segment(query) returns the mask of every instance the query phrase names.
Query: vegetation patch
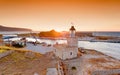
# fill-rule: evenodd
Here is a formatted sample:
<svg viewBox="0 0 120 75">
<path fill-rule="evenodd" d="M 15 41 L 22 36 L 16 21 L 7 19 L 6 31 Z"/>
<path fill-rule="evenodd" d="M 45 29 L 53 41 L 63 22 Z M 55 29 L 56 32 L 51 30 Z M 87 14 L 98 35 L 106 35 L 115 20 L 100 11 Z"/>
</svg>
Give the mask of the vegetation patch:
<svg viewBox="0 0 120 75">
<path fill-rule="evenodd" d="M 4 60 L 5 61 L 5 60 L 8 61 L 8 60 L 11 60 L 16 62 L 21 60 L 23 60 L 30 58 L 33 56 L 34 58 L 40 57 L 42 55 L 38 53 L 36 53 L 31 51 L 28 51 L 28 50 L 23 50 L 22 49 L 21 50 L 16 48 L 12 48 L 12 47 L 7 47 L 6 46 L 4 47 L 4 46 L 0 47 L 0 51 L 2 53 L 2 52 L 8 51 L 8 50 L 14 50 L 14 52 L 11 54 L 3 58 L 3 59 L 0 60 L 0 61 L 3 61 Z M 31 56 L 31 57 L 26 56 L 26 53 L 29 53 L 29 56 Z M 30 53 L 32 54 L 30 55 Z M 34 55 L 34 56 L 33 55 Z M 33 59 L 33 58 L 32 59 Z"/>
<path fill-rule="evenodd" d="M 3 48 L 5 47 L 0 47 L 0 53 L 3 53 L 10 50 L 11 49 Z"/>
<path fill-rule="evenodd" d="M 1 74 L 6 75 L 19 75 L 20 71 L 22 73 L 20 75 L 23 73 L 25 72 L 22 72 L 33 68 L 35 64 L 34 62 L 33 64 L 33 61 L 37 61 L 40 57 L 41 58 L 42 55 L 39 53 L 37 53 L 29 51 L 24 50 L 20 49 L 22 50 L 14 50 L 14 52 L 9 55 L 6 56 L 0 59 L 0 75 L 3 75 Z M 11 49 L 9 50 L 13 49 L 9 47 L 8 49 Z M 7 49 L 6 47 L 3 48 Z M 15 49 L 17 48 L 12 48 Z"/>
<path fill-rule="evenodd" d="M 104 58 L 92 58 L 88 60 L 90 61 L 89 62 L 96 64 L 95 63 L 97 64 L 98 63 L 103 63 L 110 62 Z"/>
<path fill-rule="evenodd" d="M 0 53 L 3 53 L 7 51 L 3 49 L 0 49 Z"/>
</svg>

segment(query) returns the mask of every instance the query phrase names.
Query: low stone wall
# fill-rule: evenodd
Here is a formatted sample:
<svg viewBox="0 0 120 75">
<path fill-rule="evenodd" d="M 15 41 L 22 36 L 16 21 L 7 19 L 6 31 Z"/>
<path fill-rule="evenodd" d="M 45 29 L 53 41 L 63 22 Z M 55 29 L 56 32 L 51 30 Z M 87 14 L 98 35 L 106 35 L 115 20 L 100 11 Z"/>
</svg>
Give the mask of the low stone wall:
<svg viewBox="0 0 120 75">
<path fill-rule="evenodd" d="M 30 51 L 26 52 L 25 53 L 25 57 L 30 58 L 34 58 L 35 57 L 35 53 Z"/>
<path fill-rule="evenodd" d="M 11 51 L 7 51 L 3 53 L 0 53 L 0 58 L 2 58 L 14 52 L 13 50 L 9 50 Z"/>
<path fill-rule="evenodd" d="M 120 74 L 120 69 L 113 69 L 111 70 L 105 70 L 101 71 L 97 70 L 99 71 L 95 71 L 91 74 L 94 75 L 116 75 Z"/>
</svg>

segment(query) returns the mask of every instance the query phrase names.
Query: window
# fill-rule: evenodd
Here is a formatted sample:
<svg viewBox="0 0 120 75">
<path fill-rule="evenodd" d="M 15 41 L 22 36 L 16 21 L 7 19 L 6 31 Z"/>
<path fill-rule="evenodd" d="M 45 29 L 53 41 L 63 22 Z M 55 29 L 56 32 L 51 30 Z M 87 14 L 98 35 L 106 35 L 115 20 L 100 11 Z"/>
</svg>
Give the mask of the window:
<svg viewBox="0 0 120 75">
<path fill-rule="evenodd" d="M 74 66 L 70 68 L 73 70 L 77 70 L 75 66 Z"/>
<path fill-rule="evenodd" d="M 72 52 L 70 52 L 70 55 L 72 55 Z"/>
</svg>

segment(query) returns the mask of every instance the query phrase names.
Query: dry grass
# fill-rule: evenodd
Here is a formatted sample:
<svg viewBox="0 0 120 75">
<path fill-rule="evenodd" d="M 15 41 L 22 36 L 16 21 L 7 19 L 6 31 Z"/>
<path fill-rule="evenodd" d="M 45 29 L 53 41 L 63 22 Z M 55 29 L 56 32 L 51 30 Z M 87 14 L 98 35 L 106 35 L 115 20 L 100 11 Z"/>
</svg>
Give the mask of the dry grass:
<svg viewBox="0 0 120 75">
<path fill-rule="evenodd" d="M 32 58 L 27 56 L 26 53 L 31 51 L 22 50 L 15 48 L 8 47 L 4 46 L 0 46 L 0 49 L 7 50 L 13 50 L 15 51 L 11 54 L 7 56 L 0 59 L 0 75 L 13 75 L 21 73 L 23 71 L 27 70 L 28 69 L 32 69 L 30 68 L 34 67 L 35 63 L 32 63 L 32 61 L 34 61 L 40 58 L 41 58 L 42 55 L 40 53 L 36 53 L 32 52 L 34 55 Z"/>
<path fill-rule="evenodd" d="M 104 54 L 100 52 L 95 50 L 85 49 L 83 50 L 87 53 L 86 54 L 99 55 L 104 55 Z"/>
<path fill-rule="evenodd" d="M 111 58 L 105 56 L 105 57 L 94 58 L 90 58 L 88 61 L 89 64 L 93 65 L 93 66 L 92 70 L 89 68 L 88 67 L 88 71 L 92 72 L 94 70 L 98 70 L 96 69 L 100 70 L 98 69 L 104 69 L 102 70 L 106 69 L 104 70 L 116 69 L 120 69 L 120 61 L 115 59 Z"/>
<path fill-rule="evenodd" d="M 93 64 L 97 63 L 101 63 L 110 62 L 103 58 L 92 58 L 90 59 L 89 60 L 90 63 L 95 63 Z"/>
<path fill-rule="evenodd" d="M 3 53 L 7 51 L 8 50 L 0 49 L 0 53 Z"/>
<path fill-rule="evenodd" d="M 0 59 L 0 75 L 34 75 L 35 72 L 39 74 L 40 75 L 46 75 L 46 68 L 50 67 L 55 65 L 54 61 L 55 62 L 53 59 L 52 60 L 50 55 L 42 55 L 39 53 L 37 53 L 33 52 L 20 49 L 8 47 L 2 47 L 4 46 L 0 47 L 1 48 L 12 50 L 13 50 L 15 51 L 11 54 L 7 56 Z"/>
<path fill-rule="evenodd" d="M 1 49 L 12 50 L 24 51 L 29 51 L 22 48 L 18 48 L 5 46 L 0 46 Z"/>
</svg>

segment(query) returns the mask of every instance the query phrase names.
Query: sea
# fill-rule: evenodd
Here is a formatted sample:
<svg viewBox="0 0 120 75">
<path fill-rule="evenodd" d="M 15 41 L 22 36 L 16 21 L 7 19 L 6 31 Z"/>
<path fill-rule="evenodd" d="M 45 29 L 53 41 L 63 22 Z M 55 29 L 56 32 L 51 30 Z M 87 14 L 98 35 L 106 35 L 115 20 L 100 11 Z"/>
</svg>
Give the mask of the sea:
<svg viewBox="0 0 120 75">
<path fill-rule="evenodd" d="M 120 32 L 93 32 L 93 35 L 96 36 L 109 36 L 116 37 L 120 37 Z"/>
<path fill-rule="evenodd" d="M 100 31 L 102 32 L 93 32 L 91 33 L 95 36 L 107 36 L 120 37 L 120 31 L 118 32 L 104 32 Z M 39 33 L 41 31 L 0 31 L 0 34 L 18 34 L 31 33 Z"/>
</svg>

